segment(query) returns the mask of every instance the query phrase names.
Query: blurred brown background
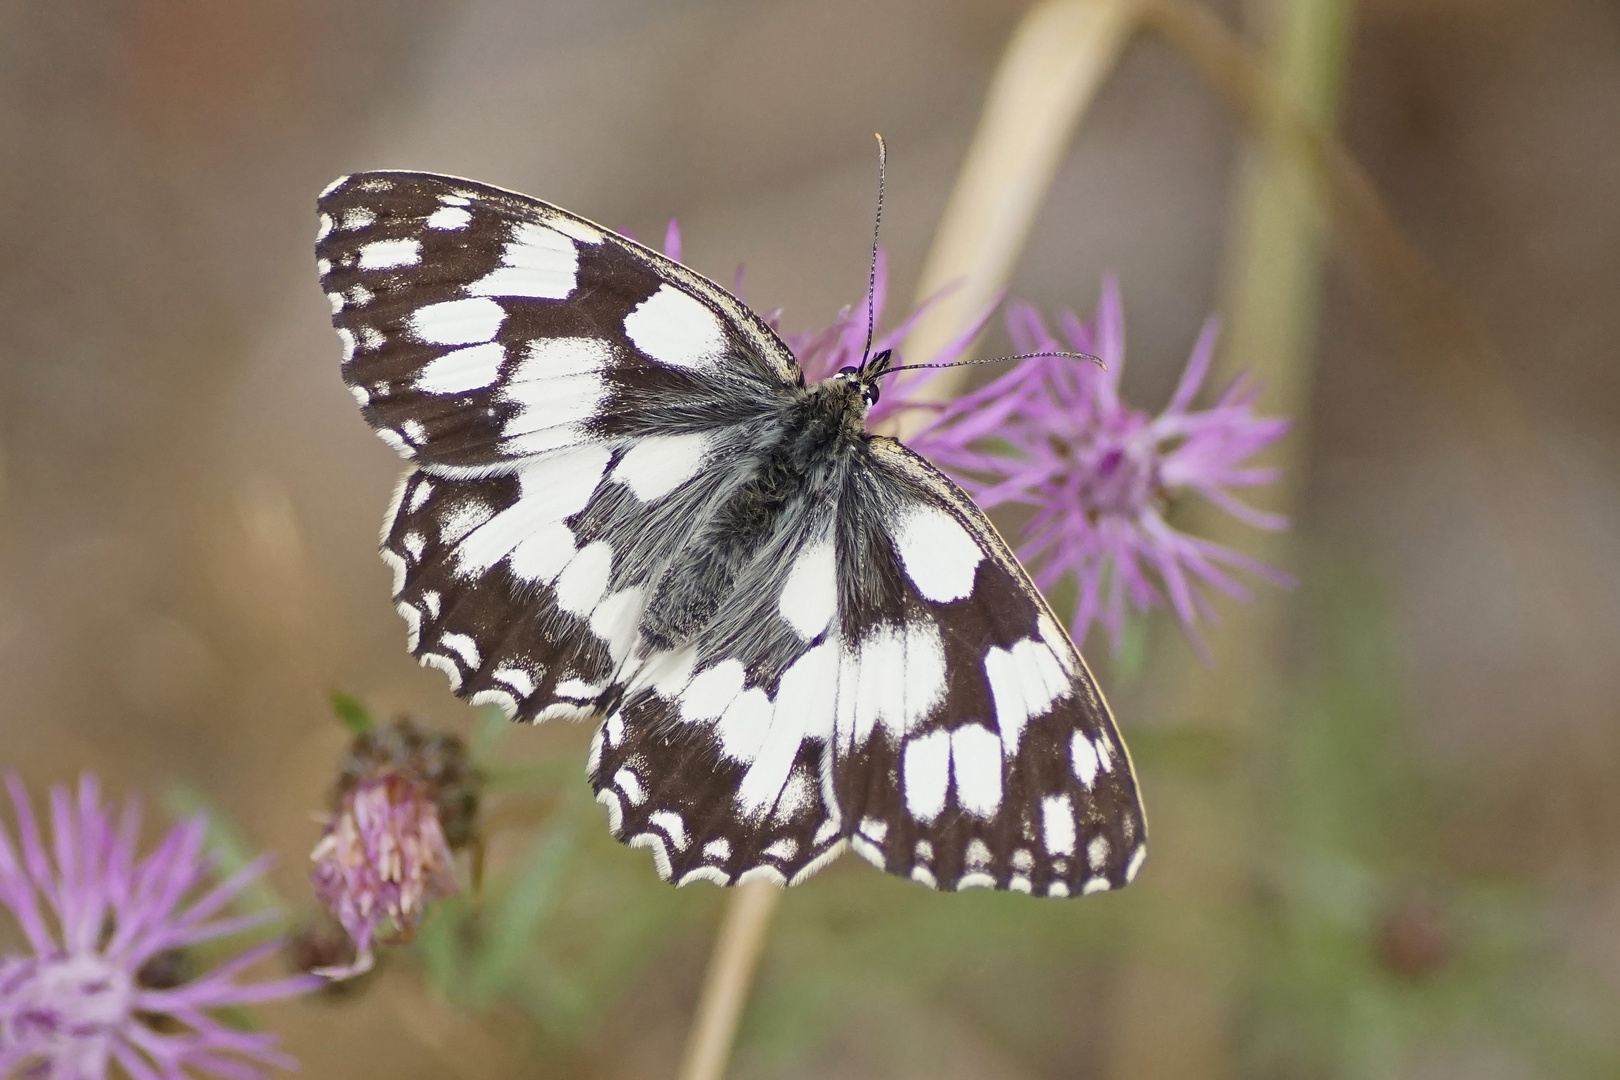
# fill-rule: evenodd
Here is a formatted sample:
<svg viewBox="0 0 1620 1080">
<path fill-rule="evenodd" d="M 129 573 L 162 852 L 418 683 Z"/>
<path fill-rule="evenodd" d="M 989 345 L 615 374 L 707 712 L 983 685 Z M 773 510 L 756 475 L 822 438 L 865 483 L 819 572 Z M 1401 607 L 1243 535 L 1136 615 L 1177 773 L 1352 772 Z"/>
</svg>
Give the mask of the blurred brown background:
<svg viewBox="0 0 1620 1080">
<path fill-rule="evenodd" d="M 0 763 L 38 785 L 96 768 L 116 793 L 189 779 L 280 858 L 277 887 L 298 898 L 316 810 L 343 739 L 324 700 L 331 686 L 347 686 L 376 706 L 463 724 L 465 710 L 405 655 L 374 538 L 399 462 L 362 424 L 337 376 L 337 347 L 312 267 L 313 195 L 339 173 L 387 166 L 450 172 L 521 190 L 650 239 L 678 216 L 689 263 L 723 281 L 743 262 L 753 304 L 786 307 L 789 329 L 818 325 L 861 293 L 874 178 L 871 131 L 882 130 L 892 152 L 885 229 L 897 300 L 909 296 L 1002 46 L 1025 6 L 1006 0 L 468 0 L 455 4 L 366 0 L 7 0 L 0 15 Z M 1616 704 L 1620 696 L 1620 255 L 1620 7 L 1611 0 L 1366 0 L 1357 10 L 1342 129 L 1415 241 L 1463 295 L 1508 359 L 1512 393 L 1535 424 L 1556 474 L 1559 521 L 1536 523 L 1544 564 L 1578 568 L 1579 603 L 1541 611 L 1554 595 L 1498 526 L 1493 477 L 1426 385 L 1362 281 L 1332 259 L 1321 323 L 1302 532 L 1378 565 L 1396 592 L 1407 671 L 1427 755 L 1463 765 L 1474 826 L 1452 842 L 1480 866 L 1550 891 L 1564 941 L 1600 980 L 1620 986 L 1620 799 Z M 1218 308 L 1239 127 L 1178 55 L 1147 38 L 1134 43 L 1083 125 L 1012 285 L 1016 296 L 1089 311 L 1104 270 L 1120 272 L 1131 331 L 1126 393 L 1145 406 L 1164 401 L 1203 317 Z M 313 1078 L 449 1076 L 460 1021 L 400 989 L 330 1011 L 299 1005 L 265 1011 Z M 706 945 L 698 935 L 656 961 L 572 1067 L 607 1077 L 670 1074 Z M 960 1032 L 951 1076 L 1092 1076 L 1086 1058 L 1032 1062 Z M 897 1075 L 876 1031 L 839 1033 L 805 1075 Z M 1486 1075 L 1464 1055 L 1427 1076 Z M 1535 631 L 1550 620 L 1569 629 L 1576 650 Z"/>
</svg>

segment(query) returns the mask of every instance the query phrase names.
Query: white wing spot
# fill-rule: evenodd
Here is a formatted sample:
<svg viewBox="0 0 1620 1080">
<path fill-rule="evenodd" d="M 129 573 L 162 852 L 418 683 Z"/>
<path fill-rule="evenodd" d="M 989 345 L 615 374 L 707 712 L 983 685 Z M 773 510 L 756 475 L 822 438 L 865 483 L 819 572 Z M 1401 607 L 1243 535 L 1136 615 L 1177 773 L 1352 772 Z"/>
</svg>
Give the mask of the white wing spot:
<svg viewBox="0 0 1620 1080">
<path fill-rule="evenodd" d="M 510 666 L 502 666 L 495 669 L 490 678 L 508 685 L 518 696 L 526 698 L 532 695 L 535 689 L 535 682 L 531 673 L 521 668 Z"/>
<path fill-rule="evenodd" d="M 1082 895 L 1091 895 L 1100 892 L 1109 890 L 1111 886 L 1107 878 L 1103 877 L 1096 877 L 1087 881 L 1082 888 Z"/>
<path fill-rule="evenodd" d="M 469 499 L 454 506 L 440 517 L 438 530 L 440 541 L 447 545 L 455 544 L 492 519 L 495 515 L 494 505 L 478 499 Z"/>
<path fill-rule="evenodd" d="M 898 523 L 891 533 L 906 573 L 923 597 L 938 604 L 963 599 L 971 594 L 978 565 L 984 559 L 984 551 L 955 517 L 943 508 L 919 503 Z"/>
<path fill-rule="evenodd" d="M 492 340 L 498 332 L 505 318 L 505 310 L 493 300 L 482 298 L 468 298 L 440 302 L 424 306 L 412 314 L 409 321 L 413 335 L 424 343 L 450 345 L 476 344 Z"/>
<path fill-rule="evenodd" d="M 600 695 L 605 688 L 605 684 L 594 684 L 575 677 L 561 680 L 554 689 L 555 694 L 560 697 L 571 699 L 577 702 L 590 702 Z"/>
<path fill-rule="evenodd" d="M 649 823 L 662 829 L 667 835 L 677 851 L 684 851 L 689 843 L 685 828 L 684 820 L 679 813 L 668 810 L 658 810 L 649 815 Z"/>
<path fill-rule="evenodd" d="M 468 635 L 457 633 L 448 633 L 440 635 L 439 644 L 452 652 L 470 669 L 475 670 L 481 666 L 481 657 L 476 642 Z"/>
<path fill-rule="evenodd" d="M 519 404 L 522 408 L 504 424 L 502 434 L 509 454 L 537 453 L 576 442 L 583 434 L 580 425 L 595 415 L 609 387 L 597 373 L 612 357 L 607 342 L 588 338 L 555 338 L 533 341 L 500 393 L 503 400 Z"/>
<path fill-rule="evenodd" d="M 603 237 L 599 231 L 584 223 L 561 215 L 554 215 L 549 220 L 552 228 L 582 243 L 597 244 L 601 242 Z"/>
<path fill-rule="evenodd" d="M 639 805 L 646 800 L 646 793 L 638 776 L 631 769 L 621 769 L 614 774 L 613 783 L 623 793 L 632 805 Z"/>
<path fill-rule="evenodd" d="M 334 226 L 334 221 L 329 215 L 322 213 L 318 215 L 318 224 L 316 236 L 316 242 L 318 243 L 326 238 L 330 233 Z"/>
<path fill-rule="evenodd" d="M 689 722 L 716 720 L 725 712 L 726 708 L 741 691 L 745 678 L 745 670 L 740 660 L 728 659 L 701 672 L 691 679 L 680 699 L 680 710 L 682 719 Z"/>
<path fill-rule="evenodd" d="M 337 332 L 342 346 L 342 362 L 347 363 L 353 360 L 355 354 L 356 340 L 352 332 L 344 328 L 338 328 Z"/>
<path fill-rule="evenodd" d="M 1127 883 L 1133 881 L 1142 864 L 1146 854 L 1145 846 L 1138 845 L 1125 869 L 1125 879 Z"/>
<path fill-rule="evenodd" d="M 471 214 L 460 206 L 442 206 L 428 217 L 426 221 L 426 227 L 434 230 L 453 231 L 465 228 L 471 222 Z"/>
<path fill-rule="evenodd" d="M 774 842 L 765 848 L 761 854 L 784 861 L 791 860 L 797 852 L 798 848 L 797 841 L 790 837 L 785 837 Z"/>
<path fill-rule="evenodd" d="M 425 667 L 433 667 L 443 672 L 449 681 L 452 692 L 459 691 L 462 680 L 460 670 L 454 661 L 446 656 L 430 652 L 422 655 L 419 659 L 420 664 Z"/>
<path fill-rule="evenodd" d="M 1071 737 L 1071 763 L 1074 774 L 1082 786 L 1089 789 L 1092 785 L 1098 772 L 1099 764 L 1095 748 L 1082 732 L 1075 731 Z"/>
<path fill-rule="evenodd" d="M 421 245 L 419 240 L 411 238 L 372 241 L 359 247 L 359 270 L 385 270 L 413 266 L 421 260 Z"/>
<path fill-rule="evenodd" d="M 731 854 L 729 841 L 723 838 L 719 838 L 704 844 L 703 853 L 705 857 L 714 861 L 721 862 L 729 860 Z"/>
<path fill-rule="evenodd" d="M 838 593 L 833 539 L 829 536 L 805 546 L 795 557 L 779 598 L 778 611 L 803 640 L 810 641 L 826 629 L 836 612 Z"/>
<path fill-rule="evenodd" d="M 1092 741 L 1101 772 L 1110 772 L 1112 767 L 1112 752 L 1107 737 L 1102 734 Z"/>
<path fill-rule="evenodd" d="M 1014 643 L 1010 649 L 991 647 L 984 657 L 984 667 L 994 700 L 997 723 L 1007 756 L 1015 756 L 1022 732 L 1029 722 L 1046 714 L 1053 702 L 1068 692 L 1070 680 L 1048 646 L 1037 640 L 1027 638 Z"/>
<path fill-rule="evenodd" d="M 1047 894 L 1049 897 L 1060 898 L 1066 897 L 1070 895 L 1068 887 L 1066 883 L 1062 881 L 1053 881 L 1048 887 Z"/>
<path fill-rule="evenodd" d="M 1100 870 L 1105 864 L 1109 854 L 1110 846 L 1107 837 L 1099 834 L 1088 843 L 1086 849 L 1087 864 L 1094 870 Z"/>
<path fill-rule="evenodd" d="M 720 321 L 713 311 L 697 299 L 668 284 L 663 284 L 651 297 L 641 303 L 625 319 L 625 332 L 639 350 L 655 361 L 672 366 L 691 368 L 709 366 L 717 362 L 723 352 L 725 339 Z"/>
<path fill-rule="evenodd" d="M 514 228 L 513 237 L 502 250 L 502 265 L 466 288 L 470 296 L 528 297 L 559 300 L 567 298 L 577 286 L 578 252 L 575 242 L 552 228 L 532 223 L 521 223 Z"/>
<path fill-rule="evenodd" d="M 612 453 L 602 445 L 588 445 L 532 463 L 519 471 L 520 497 L 471 535 L 456 549 L 456 575 L 465 578 L 473 578 L 510 555 L 511 573 L 526 581 L 553 581 L 575 555 L 573 534 L 562 520 L 584 508 L 606 470 Z"/>
<path fill-rule="evenodd" d="M 440 395 L 461 393 L 488 388 L 495 381 L 506 355 L 505 346 L 492 341 L 455 350 L 428 362 L 419 371 L 414 382 L 415 388 L 421 392 Z"/>
<path fill-rule="evenodd" d="M 991 818 L 1000 806 L 1002 794 L 1002 767 L 1001 744 L 997 736 L 986 727 L 976 724 L 967 724 L 951 732 L 951 753 L 958 801 L 965 811 L 983 819 Z"/>
<path fill-rule="evenodd" d="M 859 832 L 875 843 L 882 843 L 886 837 L 889 823 L 882 819 L 869 817 L 862 820 L 859 827 Z"/>
<path fill-rule="evenodd" d="M 641 613 L 644 607 L 643 592 L 640 588 L 629 588 L 614 593 L 602 599 L 591 613 L 590 624 L 592 632 L 607 645 L 611 657 L 615 663 L 622 662 L 629 654 L 637 634 Z"/>
<path fill-rule="evenodd" d="M 1042 821 L 1044 845 L 1050 854 L 1068 856 L 1075 851 L 1076 833 L 1072 805 L 1067 793 L 1043 798 L 1042 803 Z"/>
<path fill-rule="evenodd" d="M 950 734 L 943 730 L 937 730 L 911 740 L 905 747 L 902 767 L 906 807 L 913 818 L 924 823 L 932 822 L 944 809 L 949 782 Z"/>
<path fill-rule="evenodd" d="M 645 437 L 635 442 L 614 468 L 613 478 L 627 485 L 638 500 L 647 503 L 664 496 L 697 473 L 708 447 L 708 435 L 698 433 Z"/>
<path fill-rule="evenodd" d="M 562 610 L 577 615 L 588 615 L 596 606 L 607 584 L 612 564 L 613 550 L 606 541 L 597 540 L 578 551 L 559 576 L 554 585 L 558 607 Z"/>
</svg>

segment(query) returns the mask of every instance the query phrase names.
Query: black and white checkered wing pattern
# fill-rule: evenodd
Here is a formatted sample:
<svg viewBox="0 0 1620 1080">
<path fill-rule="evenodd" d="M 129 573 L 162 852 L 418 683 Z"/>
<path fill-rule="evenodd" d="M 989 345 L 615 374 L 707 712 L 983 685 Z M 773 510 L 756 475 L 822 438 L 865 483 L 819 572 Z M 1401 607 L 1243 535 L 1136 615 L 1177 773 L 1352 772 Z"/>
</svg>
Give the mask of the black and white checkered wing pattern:
<svg viewBox="0 0 1620 1080">
<path fill-rule="evenodd" d="M 891 440 L 872 440 L 872 466 L 855 476 L 840 512 L 838 537 L 844 626 L 834 738 L 835 786 L 853 848 L 874 864 L 942 890 L 989 887 L 1054 896 L 1078 895 L 1125 885 L 1133 878 L 1145 854 L 1145 827 L 1131 763 L 1102 696 L 1071 641 L 981 511 L 938 470 Z"/>
<path fill-rule="evenodd" d="M 607 806 L 614 834 L 627 843 L 651 848 L 660 874 L 678 884 L 703 879 L 726 885 L 757 879 L 788 885 L 807 877 L 846 847 L 844 819 L 835 796 L 831 736 L 837 698 L 838 652 L 835 614 L 837 593 L 831 550 L 834 505 L 810 502 L 797 505 L 740 576 L 725 606 L 693 641 L 649 660 L 604 724 L 591 750 L 590 775 L 599 800 Z"/>
<path fill-rule="evenodd" d="M 708 515 L 727 475 L 715 467 L 799 382 L 790 352 L 761 321 L 721 288 L 655 252 L 553 206 L 469 181 L 417 173 L 361 173 L 334 182 L 319 198 L 318 267 L 343 347 L 342 375 L 377 434 L 411 462 L 384 527 L 381 553 L 395 571 L 395 600 L 418 660 L 443 670 L 460 696 L 493 703 L 524 719 L 592 716 L 639 661 L 635 640 L 649 585 Z"/>
<path fill-rule="evenodd" d="M 731 607 L 697 641 L 648 665 L 608 719 L 592 750 L 592 781 L 620 839 L 651 848 L 661 873 L 675 881 L 802 880 L 848 845 L 884 869 L 945 890 L 982 886 L 1066 897 L 1121 886 L 1133 877 L 1144 855 L 1145 828 L 1129 759 L 1098 689 L 1075 648 L 984 516 L 963 493 L 924 461 L 887 439 L 868 443 L 870 455 L 846 475 L 841 499 L 794 512 L 740 584 Z"/>
<path fill-rule="evenodd" d="M 504 471 L 516 460 L 609 437 L 673 433 L 742 418 L 735 409 L 799 382 L 792 355 L 760 319 L 722 289 L 686 268 L 626 238 L 544 202 L 472 182 L 427 174 L 376 172 L 345 176 L 324 191 L 318 202 L 317 264 L 344 350 L 343 377 L 373 429 L 406 459 L 468 476 Z"/>
</svg>

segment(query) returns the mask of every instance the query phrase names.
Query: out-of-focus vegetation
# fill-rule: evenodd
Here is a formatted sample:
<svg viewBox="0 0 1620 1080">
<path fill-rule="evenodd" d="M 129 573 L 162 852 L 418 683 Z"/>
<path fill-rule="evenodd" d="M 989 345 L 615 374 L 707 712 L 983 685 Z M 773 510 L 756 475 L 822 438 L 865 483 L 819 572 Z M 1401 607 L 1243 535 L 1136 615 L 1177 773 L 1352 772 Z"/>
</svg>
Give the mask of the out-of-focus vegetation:
<svg viewBox="0 0 1620 1080">
<path fill-rule="evenodd" d="M 925 1034 L 964 1025 L 1029 1068 L 1107 1054 L 1111 974 L 1122 962 L 1146 959 L 1199 969 L 1232 989 L 1242 1075 L 1264 1080 L 1303 1077 L 1360 1080 L 1405 1075 L 1429 1055 L 1460 1044 L 1490 1047 L 1543 1076 L 1612 1077 L 1620 1067 L 1620 1039 L 1610 1021 L 1620 1001 L 1561 944 L 1552 897 L 1518 881 L 1477 872 L 1460 861 L 1449 840 L 1472 826 L 1452 794 L 1460 779 L 1426 762 L 1410 719 L 1406 662 L 1392 593 L 1376 571 L 1348 558 L 1322 557 L 1301 592 L 1298 667 L 1278 715 L 1252 727 L 1263 734 L 1242 746 L 1167 722 L 1128 734 L 1145 792 L 1229 787 L 1238 770 L 1257 796 L 1253 851 L 1232 854 L 1258 871 L 1242 897 L 1185 899 L 1154 886 L 1151 872 L 1129 890 L 1066 904 L 984 891 L 944 896 L 889 877 L 850 857 L 789 894 L 776 921 L 759 989 L 746 1014 L 736 1062 L 741 1077 L 792 1076 L 822 1060 L 852 1031 L 904 1030 L 911 1036 L 883 1050 L 910 1070 L 951 1048 Z M 706 885 L 675 891 L 652 875 L 646 854 L 613 844 L 587 791 L 578 754 L 524 757 L 524 732 L 491 713 L 483 717 L 472 742 L 488 784 L 490 838 L 517 853 L 473 892 L 435 905 L 417 938 L 386 955 L 392 977 L 421 979 L 447 1008 L 494 1018 L 500 1039 L 518 1050 L 568 1058 L 601 1034 L 603 1017 L 637 981 L 656 975 L 673 943 L 702 940 L 725 895 Z M 228 822 L 211 834 L 227 865 L 243 850 Z M 1185 926 L 1212 928 L 1219 940 L 1188 940 Z M 354 701 L 340 699 L 346 724 L 363 714 Z M 175 805 L 194 809 L 194 795 L 176 794 Z"/>
</svg>

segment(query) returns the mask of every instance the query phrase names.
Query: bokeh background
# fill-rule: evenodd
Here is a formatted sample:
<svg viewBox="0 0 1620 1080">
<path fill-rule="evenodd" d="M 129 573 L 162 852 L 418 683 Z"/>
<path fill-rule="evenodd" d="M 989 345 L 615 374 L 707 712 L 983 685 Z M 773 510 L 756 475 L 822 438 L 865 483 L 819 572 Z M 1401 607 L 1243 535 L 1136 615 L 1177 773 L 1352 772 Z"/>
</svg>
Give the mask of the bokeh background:
<svg viewBox="0 0 1620 1080">
<path fill-rule="evenodd" d="M 1137 755 L 1159 848 L 1132 890 L 1070 906 L 999 896 L 936 897 L 847 859 L 783 902 L 738 1049 L 738 1077 L 1548 1077 L 1620 1075 L 1620 662 L 1620 9 L 1610 0 L 1361 0 L 1348 30 L 1339 128 L 1414 243 L 1458 293 L 1503 360 L 1498 383 L 1533 433 L 1534 463 L 1506 469 L 1377 299 L 1378 280 L 1328 247 L 1298 440 L 1287 642 L 1273 671 L 1241 671 L 1197 666 L 1170 625 L 1152 621 L 1116 659 L 1098 634 L 1088 643 Z M 896 297 L 910 296 L 1000 53 L 1025 7 L 1010 0 L 391 0 L 8 0 L 0 9 L 0 760 L 38 787 L 88 768 L 159 805 L 180 784 L 280 860 L 273 886 L 296 912 L 309 904 L 304 862 L 344 738 L 326 700 L 332 687 L 462 732 L 481 722 L 407 658 L 374 538 L 399 463 L 354 414 L 312 263 L 313 195 L 340 172 L 391 166 L 456 173 L 523 190 L 651 240 L 678 216 L 690 264 L 722 281 L 746 263 L 749 300 L 795 329 L 821 325 L 862 292 L 874 177 L 871 131 L 882 130 L 891 150 L 885 234 Z M 502 970 L 477 976 L 406 950 L 351 995 L 263 1009 L 312 1077 L 673 1076 L 723 894 L 658 884 L 645 855 L 612 846 L 576 772 L 588 731 L 512 731 L 492 754 L 568 764 L 548 788 L 495 802 L 489 901 L 544 885 L 544 898 L 499 941 Z M 1125 394 L 1145 408 L 1164 402 L 1202 320 L 1229 298 L 1244 129 L 1176 51 L 1146 36 L 1132 43 L 1081 126 L 1011 285 L 1020 298 L 1089 312 L 1105 270 L 1120 274 L 1131 335 Z M 1260 716 L 1232 726 L 1177 705 L 1251 673 L 1274 687 Z M 1225 2 L 1217 14 L 1258 41 L 1268 5 Z"/>
</svg>

